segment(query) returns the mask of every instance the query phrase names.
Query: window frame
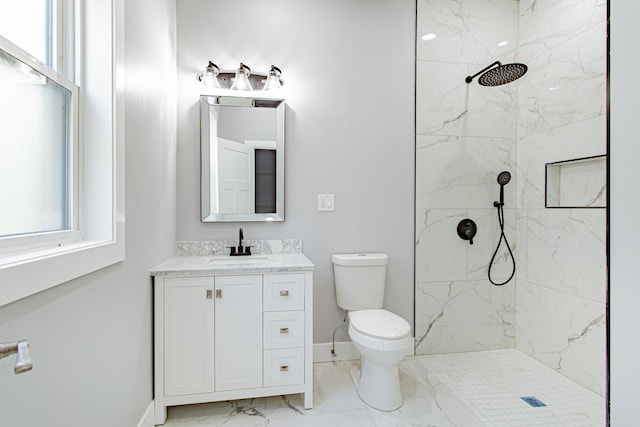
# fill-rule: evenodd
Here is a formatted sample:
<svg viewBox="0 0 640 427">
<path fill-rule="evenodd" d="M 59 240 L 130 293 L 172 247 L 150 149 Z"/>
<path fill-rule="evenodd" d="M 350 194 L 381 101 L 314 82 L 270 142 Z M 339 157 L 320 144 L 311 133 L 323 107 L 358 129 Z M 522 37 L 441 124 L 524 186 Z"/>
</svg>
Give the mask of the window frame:
<svg viewBox="0 0 640 427">
<path fill-rule="evenodd" d="M 77 241 L 71 238 L 63 243 L 53 240 L 36 248 L 16 250 L 0 255 L 0 307 L 122 261 L 125 257 L 124 174 L 124 0 L 69 0 L 74 2 L 76 18 L 73 25 L 76 35 L 74 42 L 66 36 L 63 43 L 82 53 L 81 62 L 72 66 L 68 61 L 58 65 L 63 73 L 73 73 L 80 89 L 77 103 L 79 122 L 76 131 L 78 135 L 76 180 L 78 207 L 75 226 L 82 230 Z M 71 13 L 64 7 L 56 13 Z M 69 27 L 63 32 L 68 35 Z"/>
</svg>

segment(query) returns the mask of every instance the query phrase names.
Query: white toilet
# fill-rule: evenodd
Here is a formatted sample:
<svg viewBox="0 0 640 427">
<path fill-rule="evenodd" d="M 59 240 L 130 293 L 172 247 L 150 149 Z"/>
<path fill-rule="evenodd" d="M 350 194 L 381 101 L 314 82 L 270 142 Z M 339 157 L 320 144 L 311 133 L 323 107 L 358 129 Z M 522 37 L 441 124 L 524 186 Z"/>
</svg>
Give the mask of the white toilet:
<svg viewBox="0 0 640 427">
<path fill-rule="evenodd" d="M 352 342 L 361 355 L 361 365 L 353 369 L 351 374 L 361 399 L 370 406 L 379 410 L 392 411 L 403 405 L 398 372 L 398 364 L 404 357 L 413 353 L 413 340 L 410 334 L 410 325 L 406 320 L 395 314 L 382 309 L 388 256 L 381 253 L 369 253 L 367 254 L 333 254 L 332 259 L 334 267 L 337 303 L 340 308 L 348 310 L 349 326 L 348 333 Z"/>
</svg>

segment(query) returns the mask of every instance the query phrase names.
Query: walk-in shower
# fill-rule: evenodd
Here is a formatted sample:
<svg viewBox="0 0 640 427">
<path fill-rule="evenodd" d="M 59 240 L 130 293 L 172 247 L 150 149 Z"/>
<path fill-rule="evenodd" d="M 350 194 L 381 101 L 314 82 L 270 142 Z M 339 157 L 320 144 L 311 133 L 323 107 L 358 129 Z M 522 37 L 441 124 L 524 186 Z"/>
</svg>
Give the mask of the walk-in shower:
<svg viewBox="0 0 640 427">
<path fill-rule="evenodd" d="M 483 356 L 488 349 L 527 356 L 580 385 L 591 394 L 599 416 L 585 417 L 586 409 L 576 407 L 572 415 L 585 421 L 579 424 L 558 419 L 548 424 L 603 427 L 607 386 L 607 305 L 606 210 L 581 203 L 602 189 L 606 161 L 587 169 L 573 160 L 594 156 L 605 160 L 607 152 L 607 7 L 601 2 L 559 2 L 452 0 L 425 0 L 417 3 L 416 76 L 416 179 L 415 326 L 417 356 L 443 355 L 446 365 L 445 374 L 462 372 L 467 366 L 453 365 L 453 354 Z M 525 390 L 508 397 L 523 406 L 522 396 L 535 396 L 548 405 L 543 394 L 549 390 L 533 391 L 528 383 L 520 383 Z M 463 375 L 459 383 L 447 384 L 444 373 L 440 383 L 478 394 Z M 564 202 L 546 206 L 546 200 L 555 195 Z M 498 386 L 482 394 L 503 393 L 506 388 Z M 470 218 L 478 225 L 472 242 Z M 475 412 L 476 405 L 463 396 L 462 400 Z M 438 36 L 427 41 L 420 36 L 430 32 Z M 528 423 L 513 420 L 502 424 L 516 426 Z M 505 370 L 501 378 L 516 378 Z M 492 401 L 488 406 L 494 410 L 499 403 Z M 505 234 L 511 251 L 505 247 Z M 547 164 L 562 165 L 547 169 Z"/>
</svg>

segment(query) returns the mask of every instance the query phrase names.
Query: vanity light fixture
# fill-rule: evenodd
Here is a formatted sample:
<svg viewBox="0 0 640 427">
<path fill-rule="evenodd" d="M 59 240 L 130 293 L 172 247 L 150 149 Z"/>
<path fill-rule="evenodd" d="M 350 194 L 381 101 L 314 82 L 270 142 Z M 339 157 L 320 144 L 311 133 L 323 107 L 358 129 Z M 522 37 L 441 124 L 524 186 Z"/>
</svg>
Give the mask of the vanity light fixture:
<svg viewBox="0 0 640 427">
<path fill-rule="evenodd" d="M 210 60 L 203 73 L 197 76 L 197 80 L 206 86 L 215 88 L 228 89 L 242 91 L 269 91 L 281 88 L 284 82 L 281 78 L 281 69 L 272 64 L 269 73 L 252 71 L 250 67 L 242 62 L 236 70 L 222 70 Z"/>
</svg>

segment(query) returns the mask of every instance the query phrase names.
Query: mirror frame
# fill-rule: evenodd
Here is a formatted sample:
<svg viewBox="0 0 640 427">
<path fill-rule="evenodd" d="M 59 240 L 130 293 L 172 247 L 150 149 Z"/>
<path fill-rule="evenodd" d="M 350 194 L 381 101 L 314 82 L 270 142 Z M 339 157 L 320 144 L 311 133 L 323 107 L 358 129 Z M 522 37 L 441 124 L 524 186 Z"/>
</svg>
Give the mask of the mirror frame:
<svg viewBox="0 0 640 427">
<path fill-rule="evenodd" d="M 200 141 L 201 185 L 201 222 L 284 222 L 284 196 L 285 192 L 284 179 L 285 144 L 284 129 L 284 120 L 285 104 L 284 99 L 226 96 L 208 95 L 200 95 Z M 215 165 L 211 165 L 210 144 L 210 125 L 209 114 L 211 109 L 225 106 L 233 107 L 275 108 L 276 115 L 276 213 L 217 213 L 212 198 L 213 193 L 211 172 L 215 169 Z"/>
</svg>

